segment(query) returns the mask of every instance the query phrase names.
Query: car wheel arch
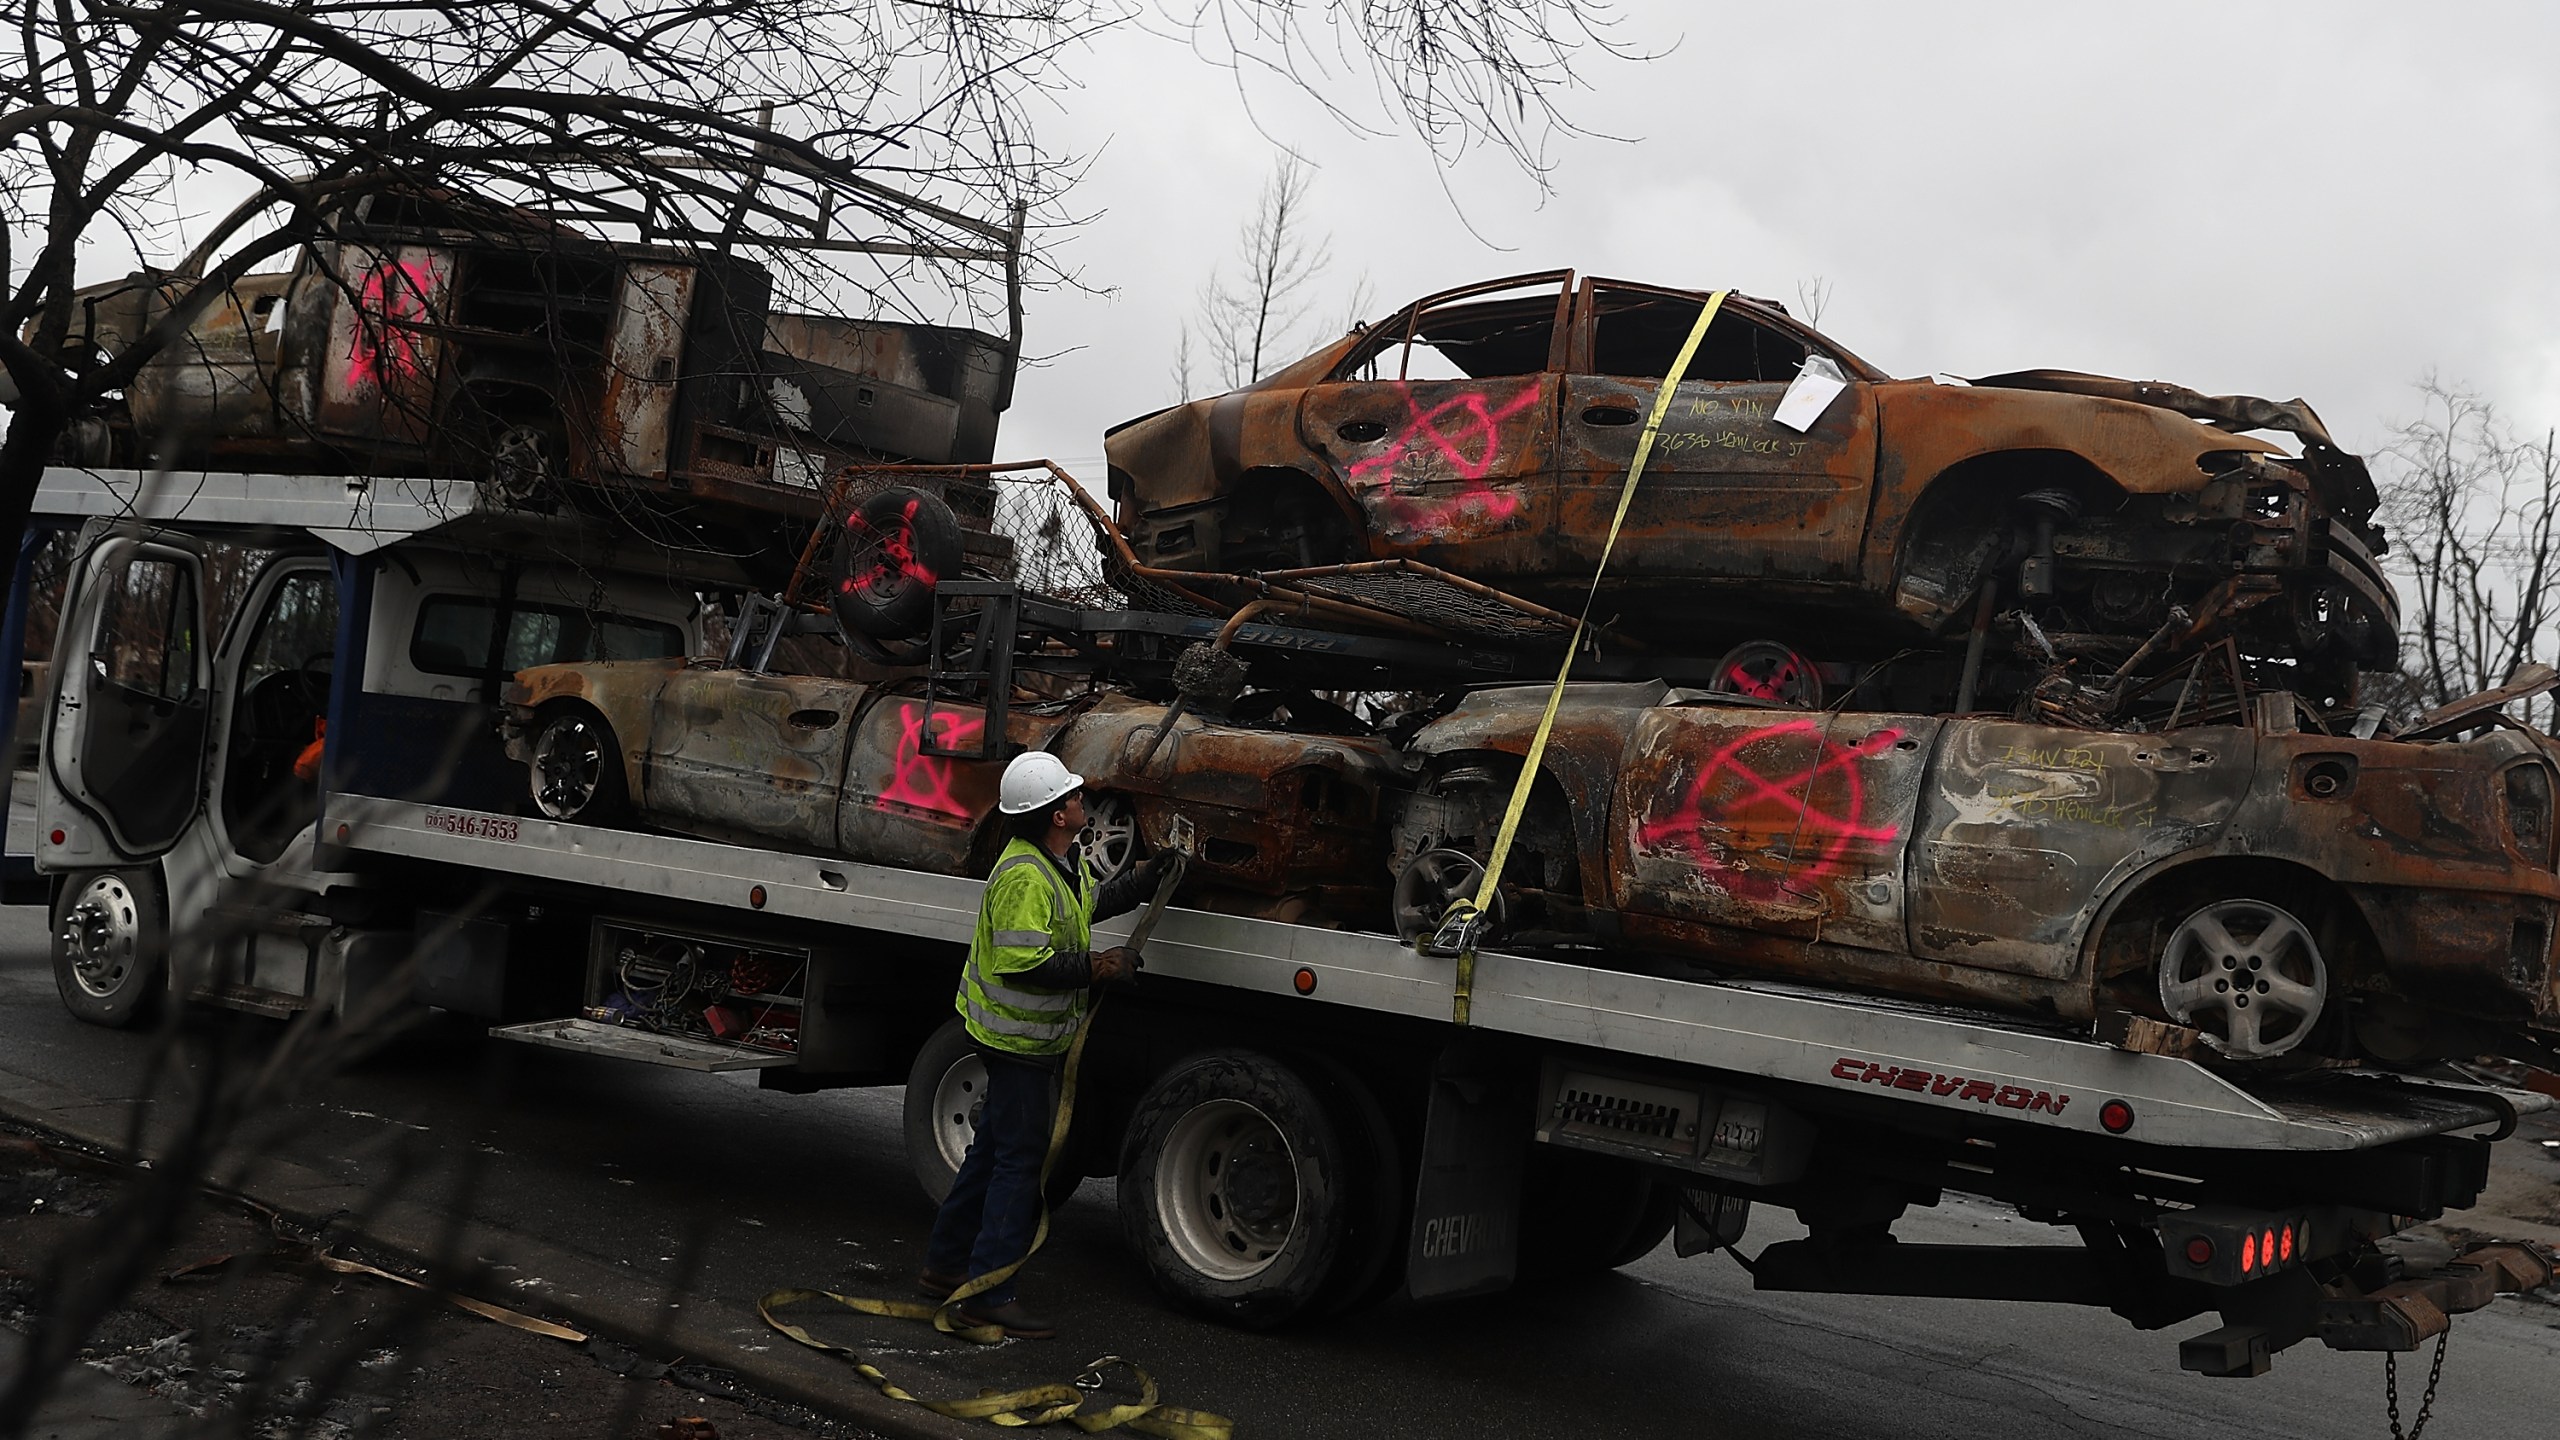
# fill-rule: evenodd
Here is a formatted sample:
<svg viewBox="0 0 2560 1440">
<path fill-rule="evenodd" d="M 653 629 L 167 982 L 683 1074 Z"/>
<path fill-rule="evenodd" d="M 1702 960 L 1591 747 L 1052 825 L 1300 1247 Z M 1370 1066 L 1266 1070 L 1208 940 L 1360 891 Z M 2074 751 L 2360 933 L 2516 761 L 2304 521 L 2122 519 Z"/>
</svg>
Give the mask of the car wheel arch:
<svg viewBox="0 0 2560 1440">
<path fill-rule="evenodd" d="M 2114 887 L 2092 916 L 2080 939 L 2081 973 L 2098 990 L 2131 974 L 2147 980 L 2157 957 L 2118 921 L 2181 917 L 2205 895 L 2285 898 L 2314 929 L 2333 930 L 2338 952 L 2332 959 L 2333 987 L 2338 993 L 2352 993 L 2355 982 L 2380 976 L 2379 941 L 2360 889 L 2339 882 L 2301 861 L 2204 850 L 2165 857 L 2141 868 Z"/>
<path fill-rule="evenodd" d="M 2013 445 L 1985 448 L 1940 467 L 1894 514 L 1892 491 L 1880 489 L 1876 512 L 1870 523 L 1869 582 L 1892 593 L 1915 562 L 1914 546 L 1952 523 L 1960 529 L 1980 523 L 1986 510 L 1994 521 L 2005 522 L 2018 495 L 2057 482 L 2071 489 L 2089 512 L 2119 506 L 2131 493 L 2118 478 L 2081 451 L 2050 445 Z M 1977 513 L 1955 508 L 1952 522 L 1944 518 L 1952 508 L 1971 504 Z"/>
<path fill-rule="evenodd" d="M 602 729 L 608 750 L 620 767 L 626 805 L 645 805 L 649 801 L 644 748 L 642 760 L 636 763 L 626 732 L 609 711 L 582 688 L 581 693 L 551 696 L 535 706 L 522 731 L 529 748 L 558 717 L 574 714 L 588 716 Z"/>
<path fill-rule="evenodd" d="M 1531 787 L 1529 806 L 1534 810 L 1542 801 L 1561 807 L 1575 843 L 1574 875 L 1583 897 L 1606 897 L 1612 894 L 1606 836 L 1609 806 L 1606 800 L 1596 807 L 1577 803 L 1567 777 L 1548 761 L 1558 753 L 1552 743 Z M 1412 788 L 1416 795 L 1428 791 L 1452 775 L 1471 769 L 1492 770 L 1501 786 L 1500 801 L 1506 801 L 1525 757 L 1526 738 L 1520 751 L 1491 746 L 1447 750 L 1430 754 Z M 1445 842 L 1447 837 L 1435 837 L 1435 843 Z M 1606 785 L 1596 793 L 1609 794 Z"/>
<path fill-rule="evenodd" d="M 1232 564 L 1232 547 L 1227 529 L 1245 530 L 1237 516 L 1256 517 L 1263 521 L 1254 529 L 1271 530 L 1284 518 L 1283 507 L 1294 505 L 1302 510 L 1319 546 L 1329 546 L 1335 553 L 1310 556 L 1315 565 L 1352 562 L 1367 557 L 1369 521 L 1338 477 L 1295 465 L 1264 462 L 1243 467 L 1226 489 L 1225 520 L 1221 528 L 1219 564 Z M 1299 568 L 1295 563 L 1257 568 Z"/>
</svg>

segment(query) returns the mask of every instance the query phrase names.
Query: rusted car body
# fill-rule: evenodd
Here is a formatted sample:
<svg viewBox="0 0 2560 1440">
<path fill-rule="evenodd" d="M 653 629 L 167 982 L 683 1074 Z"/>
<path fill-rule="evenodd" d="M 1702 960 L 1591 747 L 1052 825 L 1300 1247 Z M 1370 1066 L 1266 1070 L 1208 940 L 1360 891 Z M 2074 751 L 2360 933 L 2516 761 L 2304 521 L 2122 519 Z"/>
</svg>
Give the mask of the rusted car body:
<svg viewBox="0 0 2560 1440">
<path fill-rule="evenodd" d="M 2366 1054 L 2481 1053 L 2490 1031 L 2560 1032 L 2560 981 L 2550 957 L 2554 920 L 2553 741 L 2513 726 L 2461 741 L 2361 739 L 2230 724 L 2145 734 L 2093 732 L 1982 718 L 1806 711 L 1654 685 L 1576 685 L 1560 710 L 1513 863 L 1510 925 L 1611 938 L 1718 968 L 2089 1021 L 2108 1011 L 2193 1023 L 2234 1054 L 2345 1052 L 2349 1033 Z M 1547 696 L 1540 687 L 1478 691 L 1419 734 L 1412 747 L 1430 768 L 1395 834 L 1400 864 L 1434 852 L 1485 855 Z M 2299 941 L 2297 982 L 2325 987 L 2326 998 L 2286 993 L 2278 962 L 2253 984 L 2259 1015 L 2235 1018 L 2221 959 L 2272 933 Z M 1457 886 L 1398 893 L 1408 933 Z M 2202 966 L 2164 977 L 2183 944 Z M 2290 1026 L 2259 1027 L 2292 1002 Z M 2272 910 L 2299 924 L 2298 937 L 2266 917 Z"/>
<path fill-rule="evenodd" d="M 973 704 L 926 698 L 895 685 L 745 671 L 696 661 L 562 663 L 523 671 L 506 691 L 510 755 L 527 765 L 536 808 L 557 818 L 599 822 L 628 819 L 691 833 L 952 874 L 982 873 L 1004 841 L 993 812 L 1003 761 L 1023 748 L 1050 748 L 1087 781 L 1093 858 L 1109 874 L 1164 840 L 1179 816 L 1196 838 L 1186 902 L 1289 920 L 1376 914 L 1385 902 L 1385 791 L 1401 783 L 1410 766 L 1380 741 L 1231 726 L 1185 714 L 1160 744 L 1151 744 L 1169 709 L 1107 693 L 1008 709 L 1004 744 L 982 759 L 986 710 Z M 590 743 L 613 773 L 544 795 Z M 553 727 L 582 721 L 587 735 L 563 740 Z"/>
<path fill-rule="evenodd" d="M 2359 458 L 2336 449 L 2309 408 L 2045 370 L 1964 382 L 1893 379 L 1767 302 L 1726 299 L 1672 402 L 1612 557 L 1599 620 L 1689 648 L 1773 637 L 1828 659 L 1867 659 L 1970 629 L 1986 582 L 2056 643 L 2111 666 L 2182 610 L 2188 635 L 2238 635 L 2249 653 L 2379 667 L 2396 654 L 2397 601 L 2376 567 L 2375 493 Z M 1280 570 L 1369 559 L 1413 559 L 1573 612 L 1591 580 L 1647 410 L 1705 295 L 1555 272 L 1489 282 L 1424 298 L 1235 393 L 1186 403 L 1117 427 L 1107 438 L 1110 496 L 1140 562 L 1178 571 Z M 1776 410 L 1808 360 L 1828 360 L 1848 383 L 1803 432 L 1775 423 Z M 2302 454 L 2241 431 L 2289 431 Z"/>
<path fill-rule="evenodd" d="M 850 459 L 987 460 L 1011 390 L 1012 346 L 971 330 L 770 311 L 771 278 L 759 264 L 701 251 L 600 242 L 522 213 L 427 196 L 384 196 L 332 219 L 287 272 L 244 276 L 144 366 L 116 409 L 75 422 L 64 459 L 90 464 L 138 464 L 150 458 L 258 472 L 452 475 L 491 482 L 515 499 L 559 501 L 558 488 L 612 484 L 691 503 L 813 514 L 817 482 Z M 85 289 L 72 346 L 90 354 L 117 354 L 193 288 L 182 276 L 142 273 Z"/>
</svg>

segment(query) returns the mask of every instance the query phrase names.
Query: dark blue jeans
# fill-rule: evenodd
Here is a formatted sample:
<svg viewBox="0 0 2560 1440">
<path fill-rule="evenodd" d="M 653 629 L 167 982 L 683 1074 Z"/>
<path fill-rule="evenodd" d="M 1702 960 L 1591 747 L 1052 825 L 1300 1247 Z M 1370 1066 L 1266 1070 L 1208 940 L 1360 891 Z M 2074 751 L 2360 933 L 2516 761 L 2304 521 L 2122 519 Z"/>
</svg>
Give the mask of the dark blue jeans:
<svg viewBox="0 0 2560 1440">
<path fill-rule="evenodd" d="M 987 1056 L 987 1095 L 972 1142 L 935 1222 L 927 1250 L 927 1267 L 944 1274 L 963 1273 L 972 1279 L 1023 1259 L 1032 1243 L 1041 1207 L 1040 1176 L 1051 1125 L 1051 1071 L 1041 1066 Z M 974 1300 L 990 1306 L 1008 1303 L 1016 1297 L 1010 1280 Z"/>
</svg>

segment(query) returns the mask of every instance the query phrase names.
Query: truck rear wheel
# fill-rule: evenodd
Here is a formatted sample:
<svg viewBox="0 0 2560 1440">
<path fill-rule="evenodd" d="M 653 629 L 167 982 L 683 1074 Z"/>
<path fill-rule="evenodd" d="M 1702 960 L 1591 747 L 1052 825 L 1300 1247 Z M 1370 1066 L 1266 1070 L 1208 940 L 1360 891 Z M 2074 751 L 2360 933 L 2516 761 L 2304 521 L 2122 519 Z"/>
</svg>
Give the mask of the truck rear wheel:
<svg viewBox="0 0 2560 1440">
<path fill-rule="evenodd" d="M 924 1044 L 911 1068 L 904 1098 L 905 1147 L 913 1175 L 929 1201 L 938 1206 L 948 1194 L 974 1136 L 984 1101 L 987 1064 L 968 1035 L 964 1023 L 955 1015 Z M 1073 1133 L 1044 1188 L 1044 1201 L 1052 1211 L 1072 1197 L 1084 1179 Z"/>
<path fill-rule="evenodd" d="M 1532 1145 L 1523 1182 L 1520 1221 L 1519 1276 L 1524 1280 L 1553 1280 L 1618 1268 L 1648 1254 L 1668 1234 L 1676 1218 L 1676 1197 L 1648 1171 L 1629 1160 Z"/>
<path fill-rule="evenodd" d="M 1118 1192 L 1124 1234 L 1163 1292 L 1185 1310 L 1228 1323 L 1265 1329 L 1295 1318 L 1323 1299 L 1355 1230 L 1357 1185 L 1346 1163 L 1345 1137 L 1319 1092 L 1298 1072 L 1271 1057 L 1240 1049 L 1204 1053 L 1180 1062 L 1157 1081 L 1138 1104 L 1124 1142 Z"/>
<path fill-rule="evenodd" d="M 165 908 L 156 869 L 76 873 L 66 878 L 53 908 L 51 952 L 58 993 L 69 1012 L 82 1021 L 112 1028 L 128 1027 L 151 1014 L 163 989 L 167 952 Z"/>
</svg>

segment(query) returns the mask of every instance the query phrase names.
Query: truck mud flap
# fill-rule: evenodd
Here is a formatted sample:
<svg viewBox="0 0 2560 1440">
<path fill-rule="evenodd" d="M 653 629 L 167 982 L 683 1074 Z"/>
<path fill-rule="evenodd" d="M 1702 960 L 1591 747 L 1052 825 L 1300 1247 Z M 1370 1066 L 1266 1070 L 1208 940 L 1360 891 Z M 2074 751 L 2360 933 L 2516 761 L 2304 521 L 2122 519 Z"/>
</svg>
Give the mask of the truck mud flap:
<svg viewBox="0 0 2560 1440">
<path fill-rule="evenodd" d="M 1529 1099 L 1515 1072 L 1474 1042 L 1462 1039 L 1448 1046 L 1434 1067 L 1406 1266 L 1409 1292 L 1415 1299 L 1445 1299 L 1495 1292 L 1509 1287 L 1516 1275 L 1521 1182 L 1527 1144 Z"/>
</svg>

